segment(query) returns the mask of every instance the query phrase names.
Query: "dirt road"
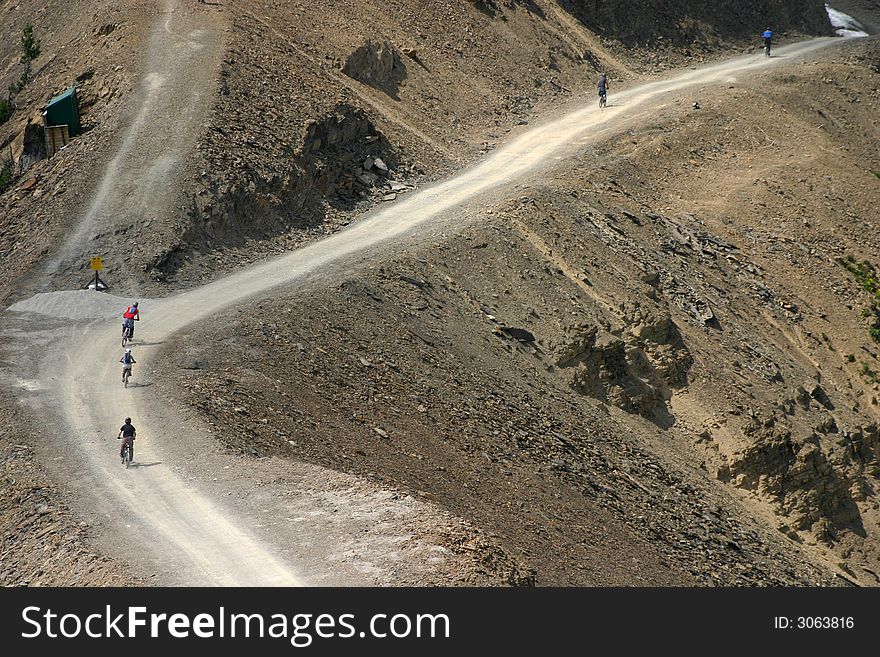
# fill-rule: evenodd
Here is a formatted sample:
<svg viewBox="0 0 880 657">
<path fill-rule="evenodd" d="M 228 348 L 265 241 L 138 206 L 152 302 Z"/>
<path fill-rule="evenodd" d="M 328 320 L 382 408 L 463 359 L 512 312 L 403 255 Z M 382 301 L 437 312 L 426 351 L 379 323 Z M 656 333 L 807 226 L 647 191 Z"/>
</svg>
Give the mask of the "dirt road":
<svg viewBox="0 0 880 657">
<path fill-rule="evenodd" d="M 377 252 L 430 229 L 449 227 L 442 221 L 462 205 L 479 202 L 480 196 L 512 185 L 524 177 L 540 175 L 559 159 L 625 126 L 636 124 L 678 91 L 721 82 L 769 66 L 777 66 L 827 47 L 834 39 L 822 39 L 784 47 L 769 61 L 761 55 L 742 57 L 616 93 L 612 90 L 609 107 L 599 112 L 591 97 L 585 108 L 547 124 L 532 128 L 470 170 L 371 214 L 344 231 L 301 250 L 268 261 L 189 292 L 159 300 L 140 300 L 145 319 L 138 327 L 136 354 L 135 387 L 122 390 L 117 362 L 120 354 L 118 314 L 129 300 L 84 291 L 39 295 L 9 308 L 11 313 L 29 313 L 35 328 L 45 315 L 71 318 L 55 327 L 44 327 L 39 338 L 22 333 L 18 339 L 28 345 L 39 339 L 45 344 L 35 375 L 22 375 L 22 396 L 38 394 L 44 408 L 63 409 L 64 430 L 56 438 L 67 443 L 74 474 L 107 514 L 122 513 L 124 518 L 114 528 L 124 550 L 134 545 L 156 568 L 163 583 L 240 585 L 292 585 L 307 582 L 358 583 L 357 568 L 327 573 L 337 567 L 321 562 L 321 550 L 332 551 L 331 542 L 346 539 L 343 533 L 326 538 L 317 553 L 306 559 L 284 542 L 294 533 L 256 534 L 255 524 L 241 508 L 220 497 L 209 479 L 223 456 L 209 456 L 203 473 L 199 468 L 204 437 L 195 437 L 185 418 L 175 417 L 152 397 L 149 382 L 162 374 L 149 368 L 154 346 L 173 338 L 174 333 L 248 298 L 267 293 L 277 286 L 297 289 L 329 279 L 361 264 Z M 140 467 L 125 472 L 119 465 L 114 437 L 123 416 L 131 414 L 140 430 L 135 455 Z M 317 540 L 316 528 L 302 524 L 301 531 Z M 382 550 L 382 542 L 375 541 L 364 549 Z M 89 231 L 81 228 L 73 242 Z"/>
</svg>

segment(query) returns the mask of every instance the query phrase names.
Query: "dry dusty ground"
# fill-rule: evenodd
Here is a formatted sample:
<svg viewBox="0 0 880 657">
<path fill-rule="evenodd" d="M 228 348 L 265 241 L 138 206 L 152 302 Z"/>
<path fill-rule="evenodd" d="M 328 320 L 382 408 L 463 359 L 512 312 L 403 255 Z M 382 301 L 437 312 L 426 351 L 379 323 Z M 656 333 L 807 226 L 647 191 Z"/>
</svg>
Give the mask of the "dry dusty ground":
<svg viewBox="0 0 880 657">
<path fill-rule="evenodd" d="M 7 335 L 19 356 L 8 383 L 26 390 L 29 403 L 66 430 L 42 449 L 59 478 L 75 470 L 79 503 L 104 520 L 105 539 L 116 553 L 139 552 L 138 566 L 161 582 L 237 584 L 359 583 L 366 572 L 374 583 L 418 581 L 529 582 L 534 578 L 493 542 L 480 539 L 476 527 L 447 519 L 437 508 L 404 495 L 347 484 L 329 471 L 300 470 L 298 491 L 266 485 L 257 467 L 244 468 L 214 452 L 207 431 L 155 399 L 150 390 L 165 369 L 152 369 L 153 350 L 180 329 L 273 286 L 331 276 L 346 272 L 348 258 L 366 259 L 389 238 L 429 227 L 428 220 L 450 225 L 441 215 L 455 208 L 471 207 L 478 195 L 492 189 L 506 189 L 516 178 L 544 171 L 556 154 L 578 152 L 570 145 L 575 137 L 598 144 L 611 126 L 635 125 L 671 92 L 773 64 L 760 58 L 745 57 L 622 93 L 616 105 L 599 113 L 590 106 L 530 131 L 463 175 L 385 208 L 332 238 L 189 292 L 140 304 L 150 323 L 145 342 L 142 329 L 136 335 L 139 375 L 130 390 L 120 388 L 116 363 L 118 327 L 113 320 L 126 299 L 87 291 L 42 294 L 11 306 Z M 140 426 L 135 472 L 124 471 L 112 462 L 108 428 L 117 425 L 123 408 Z M 789 56 L 817 52 L 833 43 L 819 40 L 788 49 Z M 233 473 L 242 480 L 236 489 L 222 494 L 211 482 L 222 480 L 226 488 Z M 291 503 L 310 510 L 304 517 L 295 510 L 279 524 L 279 513 Z M 21 357 L 38 349 L 44 356 L 29 360 Z M 625 565 L 621 571 L 624 582 L 630 574 Z M 325 518 L 335 518 L 328 531 Z M 352 536 L 361 537 L 350 550 Z M 206 476 L 209 469 L 224 476 Z M 260 491 L 274 491 L 274 500 Z M 79 380 L 80 387 L 63 384 Z"/>
<path fill-rule="evenodd" d="M 742 583 L 829 582 L 831 575 L 818 561 L 829 544 L 863 583 L 878 572 L 871 539 L 875 441 L 864 405 L 848 413 L 850 397 L 871 388 L 857 372 L 876 354 L 856 313 L 866 304 L 854 283 L 830 263 L 825 271 L 800 264 L 801 247 L 871 258 L 872 194 L 870 171 L 876 132 L 876 52 L 870 51 L 860 60 L 802 68 L 797 75 L 743 80 L 722 95 L 699 94 L 703 110 L 689 113 L 693 98 L 683 96 L 649 129 L 558 169 L 559 183 L 529 187 L 512 201 L 500 197 L 486 208 L 492 230 L 469 228 L 464 237 L 437 236 L 436 248 L 398 259 L 309 304 L 291 300 L 284 305 L 337 331 L 319 331 L 285 319 L 270 335 L 309 335 L 281 353 L 315 381 L 310 390 L 278 376 L 289 397 L 272 408 L 285 409 L 268 428 L 234 410 L 259 395 L 278 358 L 258 357 L 247 371 L 231 366 L 239 348 L 263 348 L 258 339 L 267 329 L 245 315 L 238 343 L 206 356 L 193 343 L 180 347 L 198 366 L 183 377 L 205 422 L 230 421 L 223 402 L 206 408 L 206 389 L 231 403 L 237 431 L 222 436 L 254 479 L 276 477 L 276 495 L 288 490 L 297 467 L 275 459 L 251 463 L 252 454 L 301 454 L 307 461 L 370 476 L 364 499 L 381 490 L 407 490 L 452 512 L 442 543 L 479 554 L 452 574 L 454 582 L 529 581 L 532 567 L 539 583 Z M 418 59 L 406 60 L 411 79 L 396 90 L 403 103 L 389 103 L 390 94 L 329 74 L 376 24 L 389 24 L 387 13 L 364 14 L 359 32 L 328 24 L 321 40 L 309 19 L 291 25 L 267 9 L 260 20 L 232 3 L 206 8 L 230 46 L 215 86 L 214 112 L 178 165 L 184 173 L 174 184 L 192 198 L 150 224 L 122 215 L 79 254 L 110 250 L 121 232 L 140 247 L 110 267 L 119 288 L 158 291 L 192 283 L 339 228 L 388 192 L 350 184 L 351 160 L 370 154 L 356 149 L 296 162 L 286 199 L 275 185 L 290 171 L 275 164 L 288 146 L 300 156 L 315 144 L 299 134 L 307 120 L 340 117 L 342 125 L 376 136 L 407 187 L 473 159 L 520 122 L 593 84 L 583 73 L 586 50 L 623 80 L 682 60 L 682 52 L 641 60 L 580 31 L 560 63 L 540 54 L 559 44 L 562 13 L 541 24 L 523 10 L 495 26 L 512 55 L 487 64 L 484 41 L 468 33 L 486 27 L 468 14 L 468 29 L 438 29 L 434 15 L 417 34 L 400 27 L 386 35 L 400 48 L 411 48 Z M 93 129 L 63 155 L 33 172 L 34 185 L 3 197 L 5 206 L 3 280 L 9 283 L 48 253 L 93 196 L 100 179 L 92 175 L 133 123 L 149 61 L 139 61 L 160 9 L 153 3 L 130 2 L 93 13 L 73 30 L 79 45 L 44 70 L 81 75 Z M 4 541 L 5 582 L 107 584 L 139 577 L 96 553 L 81 511 L 74 515 L 15 430 L 2 436 L 9 515 Z M 682 319 L 709 300 L 726 330 L 728 320 L 708 285 L 731 286 L 744 298 L 725 356 L 711 355 L 717 336 Z M 753 260 L 708 244 L 737 259 L 724 282 L 702 261 L 706 222 Z M 538 335 L 543 353 L 524 355 L 519 342 L 509 342 L 502 362 L 492 350 L 504 345 L 479 303 L 503 322 Z M 796 184 L 789 168 L 744 178 L 746 167 L 769 168 L 754 149 L 784 146 L 789 160 L 806 159 Z M 797 121 L 755 125 L 754 85 L 766 92 L 777 118 L 796 106 Z M 635 246 L 619 236 L 624 207 L 647 227 L 662 224 L 671 238 L 635 230 Z M 767 212 L 796 227 L 807 212 L 811 236 L 765 235 Z M 830 291 L 806 313 L 796 300 L 817 272 Z M 394 341 L 376 362 L 374 324 L 413 338 L 415 346 Z M 489 496 L 463 494 L 471 476 L 480 478 L 485 468 L 498 470 Z M 806 557 L 770 532 L 781 512 L 787 536 L 818 545 Z M 777 298 L 798 308 L 800 319 L 757 312 L 747 289 L 778 313 Z M 576 259 L 565 247 L 588 215 L 592 238 Z M 478 85 L 461 94 L 462 80 L 498 80 L 495 66 L 508 66 L 504 92 Z M 831 410 L 814 385 L 817 363 L 832 371 Z M 785 382 L 804 379 L 806 395 L 753 387 L 777 383 L 774 362 Z M 423 576 L 365 570 L 374 583 L 431 581 Z M 772 420 L 768 408 L 750 408 L 752 396 L 800 411 Z M 80 263 L 60 267 L 52 287 L 80 282 Z M 43 289 L 43 280 L 31 277 L 3 289 L 4 296 Z M 768 457 L 780 442 L 782 452 L 803 454 L 797 471 Z M 255 217 L 254 225 L 227 227 L 222 211 Z M 12 396 L 3 396 L 6 418 L 28 413 Z M 598 368 L 601 380 L 574 380 L 583 362 Z M 597 200 L 570 201 L 587 179 Z M 350 377 L 360 370 L 404 379 L 396 382 Z M 727 151 L 707 134 L 744 137 Z M 45 96 L 58 88 L 59 76 L 27 92 Z M 290 226 L 291 205 L 305 198 L 311 205 Z M 307 107 L 282 118 L 268 113 L 284 105 Z M 228 189 L 246 171 L 255 188 Z M 523 55 L 515 46 L 525 33 L 536 47 Z M 522 292 L 511 283 L 510 270 L 529 279 Z M 515 400 L 502 414 L 486 410 L 507 400 L 511 389 Z M 428 290 L 399 279 L 399 273 L 432 284 Z M 335 111 L 330 99 L 367 111 Z M 639 562 L 608 559 L 619 548 Z M 575 314 L 561 322 L 558 309 L 570 303 Z M 761 355 L 737 359 L 744 343 Z M 427 46 L 405 42 L 414 33 L 429 39 Z M 742 285 L 740 267 L 760 272 Z M 339 446 L 332 426 L 350 429 Z M 829 237 L 831 215 L 845 227 Z M 821 314 L 835 319 L 834 332 L 821 325 Z M 283 67 L 293 68 L 298 84 L 288 84 Z M 683 337 L 683 349 L 665 316 L 670 316 Z M 528 514 L 530 532 L 514 531 Z M 179 2 L 186 15 L 204 9 Z M 843 441 L 844 451 L 827 449 L 832 440 Z M 256 99 L 251 92 L 261 79 L 265 89 Z M 707 203 L 706 185 L 720 185 Z M 357 318 L 350 329 L 335 317 Z M 755 342 L 750 325 L 766 330 Z"/>
<path fill-rule="evenodd" d="M 248 454 L 286 454 L 369 476 L 422 495 L 498 536 L 503 546 L 537 572 L 538 583 L 828 583 L 823 561 L 868 584 L 876 571 L 876 383 L 857 373 L 877 357 L 859 310 L 859 286 L 834 258 L 877 254 L 872 205 L 876 200 L 876 46 L 872 41 L 843 48 L 832 62 L 812 61 L 672 98 L 652 125 L 611 138 L 601 149 L 561 163 L 545 183 L 535 181 L 460 217 L 462 229 L 439 234 L 426 246 L 355 273 L 337 289 L 258 302 L 193 333 L 200 337 L 170 353 L 167 364 L 177 367 L 194 407 L 205 413 L 224 441 Z"/>
<path fill-rule="evenodd" d="M 278 454 L 356 473 L 421 495 L 495 535 L 509 553 L 536 572 L 540 584 L 698 583 L 703 584 L 828 584 L 832 571 L 865 584 L 877 583 L 877 381 L 861 371 L 876 371 L 877 348 L 859 311 L 871 301 L 837 258 L 876 259 L 878 110 L 877 41 L 854 43 L 812 60 L 673 97 L 648 126 L 621 134 L 594 150 L 561 162 L 544 181 L 533 181 L 460 216 L 461 226 L 356 273 L 338 288 L 256 302 L 199 327 L 167 353 L 169 401 L 183 385 L 190 405 L 208 419 L 222 441 L 248 455 Z"/>
<path fill-rule="evenodd" d="M 0 129 L 0 145 L 12 140 L 51 95 L 75 83 L 79 88 L 88 132 L 51 161 L 37 162 L 0 201 L 0 255 L 0 299 L 51 289 L 83 286 L 89 256 L 102 253 L 113 288 L 157 296 L 205 281 L 270 254 L 279 253 L 335 231 L 382 199 L 460 169 L 546 111 L 593 91 L 597 69 L 605 70 L 616 87 L 673 67 L 693 65 L 755 45 L 738 21 L 747 17 L 727 3 L 710 18 L 681 21 L 667 12 L 703 12 L 698 1 L 663 8 L 664 22 L 620 21 L 631 1 L 593 8 L 585 15 L 565 2 L 458 2 L 438 4 L 380 0 L 346 0 L 332 5 L 296 0 L 235 0 L 200 4 L 193 0 L 74 3 L 61 19 L 44 0 L 24 0 L 4 6 L 3 80 L 14 78 L 14 46 L 22 25 L 31 20 L 44 42 L 34 78 L 17 99 L 23 109 Z M 351 55 L 369 42 L 391 55 L 394 67 L 381 75 L 363 61 L 347 74 L 342 70 Z M 788 39 L 822 33 L 812 0 L 801 0 L 807 8 L 786 17 Z M 357 169 L 368 156 L 384 158 L 398 187 L 358 181 Z M 163 17 L 194 26 L 168 40 Z M 24 276 L 41 259 L 47 260 L 49 276 Z M 191 90 L 163 83 L 175 75 L 195 82 Z M 94 175 L 113 159 L 117 175 Z M 623 43 L 616 41 L 613 24 L 627 32 Z M 219 59 L 208 51 L 223 48 Z"/>
</svg>

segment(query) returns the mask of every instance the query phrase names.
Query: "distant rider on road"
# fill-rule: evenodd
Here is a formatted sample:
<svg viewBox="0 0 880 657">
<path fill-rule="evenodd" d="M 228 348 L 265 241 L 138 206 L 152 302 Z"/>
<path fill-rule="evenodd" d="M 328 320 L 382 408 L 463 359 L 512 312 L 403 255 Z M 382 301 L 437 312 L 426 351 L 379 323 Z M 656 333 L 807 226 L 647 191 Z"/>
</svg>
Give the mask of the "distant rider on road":
<svg viewBox="0 0 880 657">
<path fill-rule="evenodd" d="M 130 448 L 130 452 L 132 460 L 134 455 L 133 446 L 133 442 L 136 436 L 136 429 L 132 424 L 131 418 L 126 417 L 124 421 L 124 425 L 120 429 L 117 439 L 122 439 L 123 441 L 120 448 L 120 458 L 124 463 L 124 450 L 127 444 Z"/>
<path fill-rule="evenodd" d="M 772 41 L 773 34 L 769 27 L 762 33 L 762 43 L 763 41 L 766 56 L 770 57 L 770 52 Z"/>
<path fill-rule="evenodd" d="M 130 336 L 133 340 L 134 334 L 134 321 L 139 321 L 139 317 L 138 302 L 135 302 L 125 310 L 123 314 L 124 321 L 123 322 L 123 333 L 126 328 L 130 328 Z"/>
<path fill-rule="evenodd" d="M 606 76 L 603 72 L 599 77 L 598 86 L 598 93 L 600 100 L 600 106 L 604 106 L 607 101 L 607 93 L 608 81 Z"/>
</svg>

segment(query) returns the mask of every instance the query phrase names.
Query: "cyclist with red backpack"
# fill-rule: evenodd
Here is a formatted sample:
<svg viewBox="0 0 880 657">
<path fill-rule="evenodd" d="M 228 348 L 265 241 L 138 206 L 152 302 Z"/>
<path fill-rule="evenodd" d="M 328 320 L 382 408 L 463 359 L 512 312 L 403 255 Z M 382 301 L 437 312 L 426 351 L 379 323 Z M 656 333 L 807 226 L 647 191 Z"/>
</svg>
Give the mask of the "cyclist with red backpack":
<svg viewBox="0 0 880 657">
<path fill-rule="evenodd" d="M 123 312 L 123 336 L 125 333 L 126 329 L 129 329 L 129 339 L 133 339 L 134 335 L 134 322 L 140 320 L 139 315 L 138 302 L 134 302 Z"/>
</svg>

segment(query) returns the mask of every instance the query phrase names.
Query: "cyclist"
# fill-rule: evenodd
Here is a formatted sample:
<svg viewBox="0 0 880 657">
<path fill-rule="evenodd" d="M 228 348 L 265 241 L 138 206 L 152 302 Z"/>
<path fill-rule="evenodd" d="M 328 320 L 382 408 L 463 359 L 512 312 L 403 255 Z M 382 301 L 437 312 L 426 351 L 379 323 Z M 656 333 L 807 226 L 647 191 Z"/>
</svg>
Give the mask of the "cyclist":
<svg viewBox="0 0 880 657">
<path fill-rule="evenodd" d="M 769 27 L 763 32 L 761 39 L 764 45 L 765 55 L 769 58 L 771 47 L 773 34 Z"/>
<path fill-rule="evenodd" d="M 125 381 L 127 371 L 129 377 L 132 373 L 132 366 L 137 362 L 133 357 L 131 348 L 126 348 L 125 352 L 119 361 L 123 365 L 122 372 L 122 378 L 123 384 Z"/>
<path fill-rule="evenodd" d="M 132 424 L 131 417 L 126 417 L 124 423 L 124 424 L 120 429 L 117 439 L 122 439 L 123 441 L 120 448 L 120 457 L 122 462 L 124 462 L 124 450 L 127 445 L 130 449 L 130 453 L 133 461 L 133 442 L 136 436 L 136 429 Z"/>
<path fill-rule="evenodd" d="M 606 75 L 603 73 L 599 76 L 598 87 L 599 103 L 600 107 L 604 107 L 607 102 L 607 93 L 608 81 Z"/>
<path fill-rule="evenodd" d="M 139 321 L 139 317 L 138 302 L 134 302 L 123 312 L 123 335 L 126 328 L 130 328 L 130 339 L 133 339 L 134 335 L 134 321 Z"/>
</svg>

